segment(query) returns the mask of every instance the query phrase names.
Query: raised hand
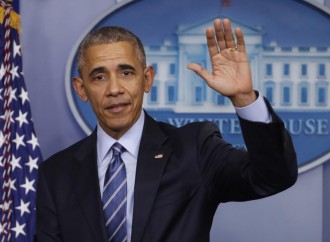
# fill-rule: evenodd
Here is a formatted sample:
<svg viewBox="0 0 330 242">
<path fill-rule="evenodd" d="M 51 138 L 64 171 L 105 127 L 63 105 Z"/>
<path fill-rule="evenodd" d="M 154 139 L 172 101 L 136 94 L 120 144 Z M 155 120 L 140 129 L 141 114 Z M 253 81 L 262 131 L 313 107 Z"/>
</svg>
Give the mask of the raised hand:
<svg viewBox="0 0 330 242">
<path fill-rule="evenodd" d="M 230 98 L 234 106 L 239 107 L 244 107 L 255 101 L 256 97 L 255 93 L 253 89 L 250 67 L 245 47 L 245 44 L 242 31 L 238 28 L 235 29 L 235 33 L 237 44 L 235 44 L 235 39 L 233 35 L 230 21 L 227 19 L 221 20 L 217 18 L 214 22 L 214 29 L 210 28 L 206 28 L 206 33 L 207 43 L 212 64 L 212 73 L 211 73 L 198 64 L 192 63 L 188 65 L 188 68 L 194 71 L 205 80 L 209 87 L 210 87 L 219 93 Z"/>
</svg>

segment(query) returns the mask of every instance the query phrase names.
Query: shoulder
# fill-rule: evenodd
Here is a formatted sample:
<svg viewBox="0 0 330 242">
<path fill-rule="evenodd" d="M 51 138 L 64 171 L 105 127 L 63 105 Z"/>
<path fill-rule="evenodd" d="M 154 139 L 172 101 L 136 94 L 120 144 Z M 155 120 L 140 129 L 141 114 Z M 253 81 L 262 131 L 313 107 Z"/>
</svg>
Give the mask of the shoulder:
<svg viewBox="0 0 330 242">
<path fill-rule="evenodd" d="M 161 130 L 165 133 L 170 137 L 177 138 L 181 137 L 185 139 L 191 138 L 196 139 L 205 139 L 210 136 L 214 135 L 221 136 L 220 132 L 219 127 L 214 124 L 213 122 L 208 121 L 205 121 L 201 122 L 192 122 L 180 127 L 177 127 L 167 123 L 161 122 L 158 123 Z"/>
<path fill-rule="evenodd" d="M 74 161 L 76 156 L 80 154 L 82 152 L 86 152 L 96 147 L 96 136 L 94 131 L 91 135 L 80 140 L 66 148 L 60 151 L 59 151 L 52 155 L 44 161 L 40 165 L 39 169 L 48 169 L 54 171 L 58 170 L 62 170 L 65 167 L 71 166 L 71 165 Z M 88 149 L 84 148 L 88 146 Z"/>
<path fill-rule="evenodd" d="M 216 133 L 220 134 L 220 131 L 218 126 L 214 123 L 210 121 L 196 122 L 191 122 L 179 127 L 173 125 L 165 122 L 157 121 L 150 116 L 146 113 L 145 126 L 145 127 L 144 131 L 148 130 L 148 132 L 159 132 L 156 130 L 160 130 L 165 134 L 170 137 L 176 137 L 184 135 L 185 136 L 197 136 L 202 135 L 203 137 L 203 134 L 208 135 L 211 133 Z"/>
</svg>

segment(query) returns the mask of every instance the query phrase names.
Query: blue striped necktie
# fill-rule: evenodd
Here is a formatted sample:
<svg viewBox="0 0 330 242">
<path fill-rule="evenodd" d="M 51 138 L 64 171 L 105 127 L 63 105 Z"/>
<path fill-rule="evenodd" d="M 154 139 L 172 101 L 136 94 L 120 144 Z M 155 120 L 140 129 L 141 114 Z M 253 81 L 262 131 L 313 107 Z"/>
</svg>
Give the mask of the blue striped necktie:
<svg viewBox="0 0 330 242">
<path fill-rule="evenodd" d="M 121 154 L 125 151 L 125 148 L 116 142 L 112 147 L 113 155 L 106 172 L 104 183 L 103 195 L 102 198 L 104 215 L 106 226 L 107 233 L 109 242 L 123 242 L 127 241 L 126 209 L 127 199 L 127 185 L 125 164 L 121 158 Z"/>
</svg>

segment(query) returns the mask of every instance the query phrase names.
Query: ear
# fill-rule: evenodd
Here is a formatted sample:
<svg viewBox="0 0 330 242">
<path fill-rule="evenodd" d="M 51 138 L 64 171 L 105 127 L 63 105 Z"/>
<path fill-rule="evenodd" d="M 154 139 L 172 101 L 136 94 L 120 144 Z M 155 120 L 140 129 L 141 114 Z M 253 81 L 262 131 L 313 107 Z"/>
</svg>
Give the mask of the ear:
<svg viewBox="0 0 330 242">
<path fill-rule="evenodd" d="M 154 81 L 154 77 L 155 75 L 154 70 L 152 66 L 148 66 L 145 68 L 144 75 L 145 79 L 144 86 L 144 90 L 147 94 L 149 92 L 152 86 Z"/>
<path fill-rule="evenodd" d="M 73 77 L 72 82 L 74 88 L 76 92 L 79 96 L 83 102 L 87 102 L 88 100 L 88 98 L 85 91 L 84 83 L 82 78 L 78 77 Z"/>
</svg>

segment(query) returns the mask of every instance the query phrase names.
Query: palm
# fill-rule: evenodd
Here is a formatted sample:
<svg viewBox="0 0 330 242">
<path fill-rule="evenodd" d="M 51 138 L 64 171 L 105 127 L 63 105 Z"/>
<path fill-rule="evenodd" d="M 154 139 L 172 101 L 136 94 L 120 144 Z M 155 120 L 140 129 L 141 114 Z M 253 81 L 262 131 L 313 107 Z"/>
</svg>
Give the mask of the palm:
<svg viewBox="0 0 330 242">
<path fill-rule="evenodd" d="M 246 53 L 243 35 L 240 29 L 236 29 L 236 33 L 237 45 L 235 44 L 235 40 L 232 33 L 231 25 L 229 20 L 225 20 L 222 22 L 219 20 L 215 20 L 214 25 L 214 30 L 208 28 L 206 32 L 207 43 L 212 64 L 212 72 L 210 73 L 198 64 L 189 64 L 188 68 L 192 70 L 202 77 L 210 87 L 219 93 L 230 98 L 235 106 L 244 106 L 249 104 L 255 100 L 255 95 L 253 90 L 251 74 L 248 58 Z"/>
<path fill-rule="evenodd" d="M 252 83 L 249 81 L 251 78 L 250 68 L 247 56 L 245 53 L 234 51 L 222 51 L 216 55 L 212 56 L 212 78 L 210 81 L 206 80 L 207 84 L 222 95 L 230 97 L 240 93 L 246 93 L 251 91 L 252 87 Z"/>
</svg>

